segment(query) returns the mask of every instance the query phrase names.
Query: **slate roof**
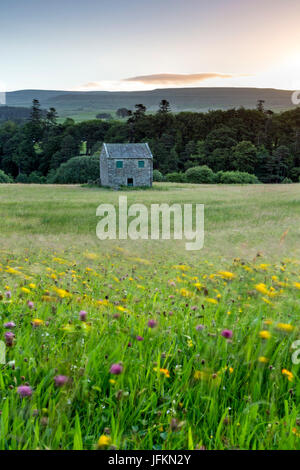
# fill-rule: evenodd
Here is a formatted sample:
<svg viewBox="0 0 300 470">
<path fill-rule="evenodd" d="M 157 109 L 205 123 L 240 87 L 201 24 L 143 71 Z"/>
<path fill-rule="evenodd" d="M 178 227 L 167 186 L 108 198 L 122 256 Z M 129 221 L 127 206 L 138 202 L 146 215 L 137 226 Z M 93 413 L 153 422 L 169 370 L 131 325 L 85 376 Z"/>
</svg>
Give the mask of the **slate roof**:
<svg viewBox="0 0 300 470">
<path fill-rule="evenodd" d="M 148 143 L 140 143 L 118 144 L 108 144 L 104 143 L 103 148 L 108 158 L 123 159 L 129 158 L 148 159 L 152 159 L 153 157 L 150 149 Z"/>
</svg>

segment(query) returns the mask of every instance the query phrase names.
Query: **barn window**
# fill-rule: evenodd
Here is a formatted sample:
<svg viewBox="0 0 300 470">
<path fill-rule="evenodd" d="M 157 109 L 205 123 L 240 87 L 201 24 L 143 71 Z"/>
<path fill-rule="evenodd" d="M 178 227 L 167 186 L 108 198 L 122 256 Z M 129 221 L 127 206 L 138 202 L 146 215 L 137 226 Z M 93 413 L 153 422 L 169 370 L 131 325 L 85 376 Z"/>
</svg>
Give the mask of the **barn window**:
<svg viewBox="0 0 300 470">
<path fill-rule="evenodd" d="M 116 161 L 116 168 L 123 168 L 123 161 Z"/>
<path fill-rule="evenodd" d="M 145 162 L 143 161 L 138 161 L 138 167 L 140 168 L 144 168 L 145 164 Z"/>
</svg>

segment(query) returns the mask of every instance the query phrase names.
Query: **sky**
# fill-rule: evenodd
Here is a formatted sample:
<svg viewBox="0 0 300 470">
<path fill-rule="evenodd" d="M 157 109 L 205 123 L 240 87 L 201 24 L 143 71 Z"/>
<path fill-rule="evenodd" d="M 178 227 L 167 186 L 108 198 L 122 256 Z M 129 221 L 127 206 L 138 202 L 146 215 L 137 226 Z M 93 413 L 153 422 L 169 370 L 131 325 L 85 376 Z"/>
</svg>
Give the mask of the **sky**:
<svg viewBox="0 0 300 470">
<path fill-rule="evenodd" d="M 81 0 L 0 0 L 0 92 L 24 89 L 91 90 L 142 90 L 160 88 L 201 86 L 208 87 L 261 87 L 300 90 L 300 0 Z"/>
</svg>

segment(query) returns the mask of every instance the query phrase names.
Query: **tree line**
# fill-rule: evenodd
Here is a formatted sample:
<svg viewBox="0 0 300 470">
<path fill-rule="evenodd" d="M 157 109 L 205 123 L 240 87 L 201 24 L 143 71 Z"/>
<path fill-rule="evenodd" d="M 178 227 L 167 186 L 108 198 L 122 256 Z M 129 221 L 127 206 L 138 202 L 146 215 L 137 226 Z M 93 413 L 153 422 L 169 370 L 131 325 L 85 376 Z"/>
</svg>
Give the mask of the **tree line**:
<svg viewBox="0 0 300 470">
<path fill-rule="evenodd" d="M 8 121 L 0 125 L 0 170 L 20 182 L 31 174 L 45 179 L 54 174 L 60 166 L 72 158 L 80 155 L 89 156 L 98 154 L 104 141 L 110 143 L 148 142 L 154 157 L 154 168 L 163 174 L 172 173 L 184 173 L 190 168 L 206 165 L 215 173 L 222 171 L 243 171 L 254 175 L 261 181 L 267 183 L 279 183 L 285 180 L 299 181 L 300 173 L 300 108 L 276 114 L 264 109 L 264 102 L 259 102 L 256 110 L 244 108 L 212 111 L 206 113 L 188 112 L 172 113 L 168 101 L 162 100 L 156 113 L 149 114 L 144 104 L 136 104 L 134 111 L 121 108 L 117 116 L 126 117 L 126 121 L 110 120 L 94 120 L 76 123 L 68 117 L 63 123 L 58 123 L 58 115 L 53 107 L 46 112 L 42 111 L 38 101 L 34 99 L 29 118 L 23 123 Z"/>
</svg>

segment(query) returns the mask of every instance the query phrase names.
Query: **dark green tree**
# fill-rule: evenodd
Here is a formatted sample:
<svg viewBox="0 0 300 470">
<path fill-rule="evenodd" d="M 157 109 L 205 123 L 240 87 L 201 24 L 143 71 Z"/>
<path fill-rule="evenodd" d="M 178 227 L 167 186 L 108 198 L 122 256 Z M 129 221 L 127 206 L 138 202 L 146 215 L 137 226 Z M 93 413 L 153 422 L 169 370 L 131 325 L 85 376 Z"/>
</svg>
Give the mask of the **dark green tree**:
<svg viewBox="0 0 300 470">
<path fill-rule="evenodd" d="M 169 101 L 163 99 L 160 101 L 158 113 L 165 114 L 170 112 L 171 110 Z"/>
<path fill-rule="evenodd" d="M 257 163 L 257 150 L 255 146 L 251 142 L 247 141 L 242 141 L 232 148 L 232 155 L 231 159 L 232 165 L 234 170 L 247 172 L 248 173 L 253 174 L 255 170 Z"/>
</svg>

